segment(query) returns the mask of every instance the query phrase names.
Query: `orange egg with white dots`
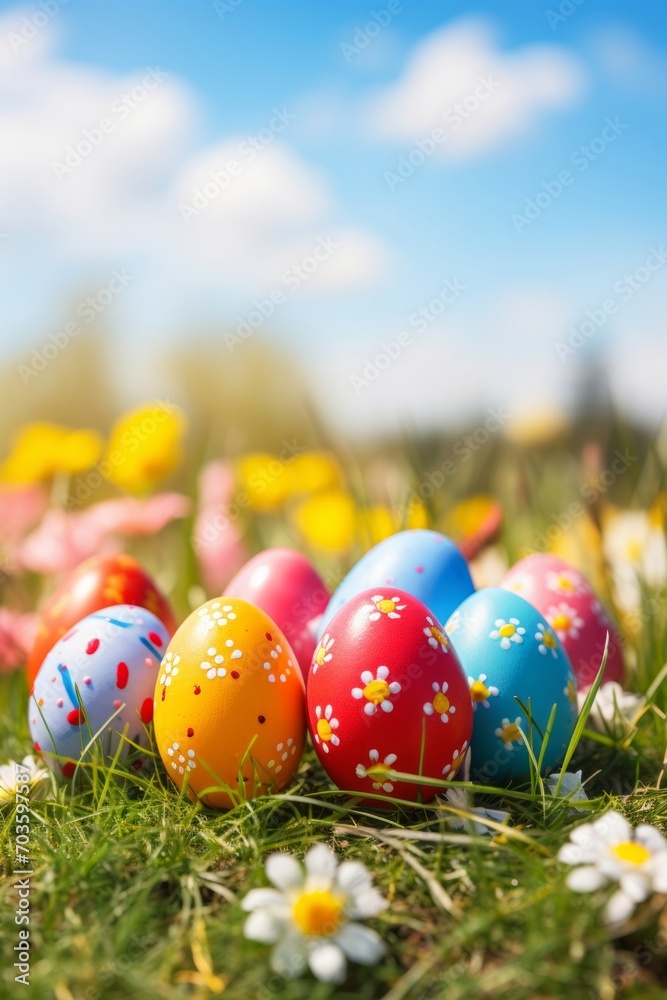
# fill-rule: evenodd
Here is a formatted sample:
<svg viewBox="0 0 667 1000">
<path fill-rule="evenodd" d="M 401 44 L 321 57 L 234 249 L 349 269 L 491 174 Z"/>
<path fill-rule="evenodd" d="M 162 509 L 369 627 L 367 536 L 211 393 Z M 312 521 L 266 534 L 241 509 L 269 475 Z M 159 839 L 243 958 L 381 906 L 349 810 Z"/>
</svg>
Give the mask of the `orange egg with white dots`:
<svg viewBox="0 0 667 1000">
<path fill-rule="evenodd" d="M 210 600 L 192 613 L 176 631 L 163 658 L 155 689 L 154 727 L 157 746 L 167 772 L 179 789 L 186 785 L 188 795 L 213 808 L 229 808 L 247 799 L 285 789 L 295 775 L 306 740 L 305 689 L 299 665 L 285 637 L 270 617 L 249 601 L 225 596 Z"/>
</svg>

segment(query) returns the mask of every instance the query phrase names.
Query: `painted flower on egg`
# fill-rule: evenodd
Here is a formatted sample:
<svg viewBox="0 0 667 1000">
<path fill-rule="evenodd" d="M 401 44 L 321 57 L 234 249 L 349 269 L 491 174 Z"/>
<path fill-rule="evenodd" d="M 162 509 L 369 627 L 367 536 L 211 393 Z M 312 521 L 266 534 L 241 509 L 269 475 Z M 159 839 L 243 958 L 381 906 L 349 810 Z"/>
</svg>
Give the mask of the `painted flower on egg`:
<svg viewBox="0 0 667 1000">
<path fill-rule="evenodd" d="M 520 625 L 520 621 L 516 618 L 512 618 L 507 621 L 499 617 L 495 622 L 495 628 L 489 633 L 489 637 L 494 640 L 500 640 L 500 645 L 502 649 L 509 650 L 512 643 L 521 644 L 526 630 Z"/>
<path fill-rule="evenodd" d="M 462 762 L 472 734 L 472 703 L 467 681 L 444 630 L 432 612 L 414 596 L 393 588 L 383 593 L 374 588 L 353 597 L 333 618 L 322 641 L 326 647 L 335 649 L 335 669 L 323 669 L 316 649 L 307 684 L 308 723 L 316 752 L 326 772 L 339 788 L 362 796 L 372 793 L 414 801 L 429 801 L 437 793 L 427 778 L 441 779 L 444 772 L 452 778 Z M 418 784 L 397 778 L 393 767 L 398 759 L 401 772 L 425 779 Z M 377 798 L 368 802 L 377 807 Z"/>
</svg>

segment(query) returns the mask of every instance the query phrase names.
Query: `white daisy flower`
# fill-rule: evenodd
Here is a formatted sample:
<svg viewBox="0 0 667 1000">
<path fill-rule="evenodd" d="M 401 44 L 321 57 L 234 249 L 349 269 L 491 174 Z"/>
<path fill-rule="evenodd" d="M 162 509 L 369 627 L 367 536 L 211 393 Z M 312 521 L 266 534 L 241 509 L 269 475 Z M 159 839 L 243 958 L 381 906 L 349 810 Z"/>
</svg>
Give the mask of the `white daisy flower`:
<svg viewBox="0 0 667 1000">
<path fill-rule="evenodd" d="M 0 805 L 7 802 L 15 802 L 17 794 L 32 799 L 42 798 L 45 793 L 50 772 L 40 761 L 29 755 L 20 762 L 12 760 L 5 764 L 0 766 Z M 24 789 L 25 784 L 29 786 L 28 793 Z"/>
<path fill-rule="evenodd" d="M 397 759 L 397 755 L 392 753 L 385 756 L 381 763 L 379 759 L 379 753 L 376 749 L 372 749 L 369 753 L 370 766 L 367 767 L 362 764 L 357 765 L 355 771 L 357 778 L 364 779 L 368 777 L 373 779 L 372 786 L 375 790 L 390 793 L 394 790 L 394 786 L 388 779 L 391 775 L 392 767 Z"/>
<path fill-rule="evenodd" d="M 564 772 L 561 782 L 561 772 L 553 773 L 546 778 L 546 784 L 549 792 L 552 796 L 556 796 L 556 791 L 560 781 L 560 789 L 557 796 L 565 798 L 574 803 L 581 801 L 588 801 L 588 797 L 582 785 L 582 770 L 576 772 Z"/>
<path fill-rule="evenodd" d="M 558 854 L 558 860 L 573 867 L 567 878 L 569 888 L 577 892 L 593 892 L 611 883 L 617 883 L 619 887 L 609 900 L 605 909 L 605 919 L 609 925 L 619 925 L 631 916 L 636 906 L 654 893 L 667 893 L 667 842 L 654 826 L 642 824 L 633 830 L 625 818 L 615 811 L 610 811 L 592 823 L 583 824 L 571 832 L 569 842 L 562 846 Z"/>
<path fill-rule="evenodd" d="M 503 584 L 503 588 L 520 595 L 527 595 L 532 592 L 534 585 L 534 578 L 531 574 L 525 573 L 521 573 L 508 582 Z"/>
<path fill-rule="evenodd" d="M 479 807 L 475 808 L 471 806 L 468 794 L 465 789 L 457 788 L 447 789 L 446 798 L 449 804 L 455 808 L 498 823 L 505 823 L 509 818 L 509 813 L 498 810 L 487 809 Z M 469 834 L 494 836 L 497 832 L 484 823 L 458 817 L 450 817 L 447 821 L 453 829 L 460 829 Z"/>
<path fill-rule="evenodd" d="M 564 570 L 559 571 L 549 571 L 546 575 L 546 584 L 547 588 L 563 596 L 572 596 L 582 592 L 583 588 L 581 580 L 575 572 Z"/>
<path fill-rule="evenodd" d="M 603 536 L 604 554 L 611 568 L 616 602 L 624 611 L 633 611 L 640 607 L 642 594 L 641 581 L 645 581 L 651 588 L 661 587 L 667 579 L 667 544 L 663 527 L 650 511 L 628 510 L 615 513 L 612 517 L 605 520 Z"/>
<path fill-rule="evenodd" d="M 500 639 L 500 644 L 501 648 L 507 650 L 511 648 L 512 643 L 517 644 L 523 643 L 523 636 L 526 630 L 520 626 L 520 621 L 516 618 L 510 618 L 508 622 L 500 618 L 495 621 L 496 628 L 489 633 L 489 637 L 494 640 Z"/>
<path fill-rule="evenodd" d="M 550 607 L 546 616 L 548 622 L 554 630 L 562 643 L 569 637 L 575 639 L 579 638 L 580 631 L 584 625 L 584 621 L 577 613 L 575 609 L 565 603 L 558 604 L 560 605 Z"/>
<path fill-rule="evenodd" d="M 423 705 L 423 711 L 428 715 L 439 715 L 442 722 L 447 724 L 450 715 L 456 713 L 456 707 L 452 705 L 447 695 L 449 686 L 447 682 L 443 682 L 441 686 L 436 682 L 432 682 L 432 688 L 434 695 L 432 701 L 428 702 Z"/>
<path fill-rule="evenodd" d="M 539 643 L 538 650 L 542 655 L 548 655 L 550 652 L 553 658 L 558 658 L 556 637 L 552 629 L 539 622 L 537 628 L 535 635 L 535 640 Z"/>
<path fill-rule="evenodd" d="M 395 681 L 388 682 L 389 670 L 387 666 L 382 665 L 377 668 L 375 675 L 370 671 L 366 670 L 361 673 L 360 678 L 365 687 L 356 687 L 351 690 L 352 697 L 358 700 L 366 699 L 364 709 L 365 715 L 373 716 L 379 708 L 386 713 L 392 712 L 394 706 L 391 700 L 391 696 L 400 693 L 401 689 L 400 683 Z"/>
<path fill-rule="evenodd" d="M 326 632 L 322 638 L 314 654 L 312 663 L 313 675 L 317 672 L 318 668 L 331 661 L 332 657 L 331 647 L 334 645 L 334 639 Z"/>
<path fill-rule="evenodd" d="M 303 866 L 291 855 L 284 853 L 270 855 L 265 862 L 266 875 L 275 888 L 252 889 L 242 901 L 242 908 L 251 913 L 244 926 L 245 938 L 274 946 L 269 963 L 276 973 L 287 978 L 299 976 L 309 967 L 316 978 L 324 982 L 342 983 L 347 975 L 347 960 L 370 966 L 378 963 L 385 953 L 385 946 L 377 933 L 358 921 L 380 914 L 389 905 L 372 883 L 372 875 L 361 862 L 344 861 L 339 865 L 336 856 L 323 844 L 317 844 L 306 853 Z"/>
<path fill-rule="evenodd" d="M 164 671 L 159 679 L 159 684 L 166 687 L 170 686 L 173 678 L 179 674 L 178 665 L 180 662 L 180 655 L 169 652 L 165 655 L 161 665 Z"/>
<path fill-rule="evenodd" d="M 467 740 L 462 743 L 461 749 L 455 749 L 452 755 L 451 763 L 446 764 L 443 768 L 441 772 L 443 776 L 451 775 L 457 772 L 467 753 L 469 745 Z"/>
<path fill-rule="evenodd" d="M 476 679 L 471 676 L 467 676 L 474 712 L 479 705 L 488 709 L 490 706 L 489 698 L 499 695 L 499 690 L 495 685 L 486 685 L 487 675 L 483 673 Z"/>
<path fill-rule="evenodd" d="M 368 616 L 370 621 L 377 621 L 384 615 L 391 619 L 399 619 L 401 616 L 398 612 L 403 610 L 407 606 L 400 603 L 401 598 L 397 596 L 386 598 L 383 595 L 377 594 L 371 597 L 372 603 L 361 607 L 363 611 L 369 612 Z"/>
<path fill-rule="evenodd" d="M 330 753 L 329 743 L 335 747 L 340 746 L 340 739 L 336 732 L 339 726 L 339 721 L 333 717 L 333 707 L 329 704 L 323 710 L 321 706 L 316 706 L 315 710 L 317 719 L 315 737 L 315 741 L 322 746 L 323 752 Z"/>
<path fill-rule="evenodd" d="M 427 626 L 423 629 L 424 635 L 428 636 L 428 643 L 434 650 L 439 648 L 445 653 L 449 652 L 449 645 L 446 636 L 430 616 L 426 616 Z"/>
<path fill-rule="evenodd" d="M 494 735 L 502 740 L 506 749 L 512 751 L 515 744 L 518 746 L 524 746 L 523 738 L 520 731 L 521 717 L 519 716 L 512 722 L 507 718 L 502 718 L 501 727 L 494 729 Z"/>
<path fill-rule="evenodd" d="M 587 722 L 593 729 L 606 734 L 616 739 L 622 738 L 632 727 L 634 719 L 643 705 L 645 700 L 643 696 L 625 691 L 620 683 L 613 681 L 609 681 L 601 685 L 595 697 Z M 581 692 L 578 697 L 580 710 L 586 697 L 586 692 Z"/>
</svg>

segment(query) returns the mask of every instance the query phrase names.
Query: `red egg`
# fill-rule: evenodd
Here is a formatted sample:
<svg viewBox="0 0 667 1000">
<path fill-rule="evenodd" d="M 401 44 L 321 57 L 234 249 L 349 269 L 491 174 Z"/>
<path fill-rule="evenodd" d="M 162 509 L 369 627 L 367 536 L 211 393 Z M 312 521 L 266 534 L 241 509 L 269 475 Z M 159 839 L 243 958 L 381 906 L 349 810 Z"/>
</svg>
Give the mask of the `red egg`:
<svg viewBox="0 0 667 1000">
<path fill-rule="evenodd" d="M 556 556 L 535 552 L 513 566 L 500 583 L 503 588 L 514 591 L 538 609 L 555 632 L 567 653 L 576 677 L 579 692 L 585 692 L 594 681 L 602 661 L 607 631 L 609 635 L 608 657 L 604 675 L 604 681 L 621 681 L 624 673 L 621 637 L 589 583 L 581 573 Z"/>
<path fill-rule="evenodd" d="M 155 614 L 172 636 L 177 626 L 170 604 L 149 575 L 134 558 L 124 554 L 94 557 L 83 562 L 65 577 L 45 604 L 40 615 L 35 642 L 27 660 L 28 681 L 31 686 L 39 669 L 48 653 L 58 640 L 83 618 L 106 607 L 122 604 L 143 607 Z"/>
<path fill-rule="evenodd" d="M 342 790 L 394 799 L 429 802 L 439 790 L 428 783 L 414 784 L 395 778 L 396 771 L 443 780 L 453 777 L 464 759 L 471 738 L 473 711 L 467 679 L 443 628 L 425 604 L 403 590 L 379 587 L 363 591 L 345 604 L 329 624 L 314 655 L 307 683 L 308 723 L 315 750 L 330 779 Z M 370 798 L 369 804 L 385 804 Z"/>
<path fill-rule="evenodd" d="M 288 640 L 296 656 L 303 675 L 307 675 L 316 642 L 316 623 L 327 606 L 330 596 L 324 583 L 307 558 L 296 550 L 275 547 L 261 552 L 248 561 L 225 588 L 225 595 L 244 599 L 261 608 L 276 624 Z"/>
</svg>

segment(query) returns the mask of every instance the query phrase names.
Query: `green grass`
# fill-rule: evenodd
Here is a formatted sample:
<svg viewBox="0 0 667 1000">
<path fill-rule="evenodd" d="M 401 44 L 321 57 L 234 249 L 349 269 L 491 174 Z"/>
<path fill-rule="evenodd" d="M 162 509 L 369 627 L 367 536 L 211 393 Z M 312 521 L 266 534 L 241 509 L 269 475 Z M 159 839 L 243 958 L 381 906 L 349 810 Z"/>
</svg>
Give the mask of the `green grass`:
<svg viewBox="0 0 667 1000">
<path fill-rule="evenodd" d="M 564 885 L 565 872 L 554 857 L 573 826 L 614 807 L 634 822 L 650 822 L 667 830 L 667 795 L 661 790 L 666 700 L 662 683 L 631 736 L 616 743 L 584 729 L 569 768 L 584 770 L 590 802 L 575 814 L 565 802 L 543 794 L 538 782 L 477 796 L 477 802 L 509 811 L 513 826 L 493 839 L 453 832 L 446 819 L 452 815 L 445 802 L 388 813 L 353 806 L 331 786 L 310 750 L 289 793 L 248 802 L 227 813 L 207 811 L 179 796 L 160 768 L 146 778 L 121 764 L 112 773 L 96 764 L 92 778 L 74 789 L 53 785 L 49 800 L 33 802 L 32 816 L 31 997 L 86 1000 L 138 997 L 172 998 L 212 996 L 219 990 L 230 1000 L 347 997 L 373 998 L 535 1000 L 542 997 L 599 998 L 664 997 L 667 986 L 667 919 L 657 898 L 639 910 L 623 938 L 610 940 L 599 913 L 606 894 L 575 896 Z M 263 860 L 271 851 L 288 850 L 300 856 L 318 839 L 330 843 L 340 855 L 365 862 L 391 906 L 372 923 L 388 943 L 388 959 L 374 970 L 351 966 L 349 979 L 342 988 L 318 983 L 310 976 L 288 983 L 269 972 L 267 947 L 243 940 L 240 900 L 250 888 L 264 884 Z M 27 747 L 24 680 L 19 674 L 3 678 L 2 755 L 21 759 Z M 26 988 L 13 984 L 12 949 L 17 939 L 7 861 L 0 915 L 2 963 L 0 995 L 21 996 Z M 642 656 L 636 679 L 647 690 L 664 663 L 664 614 L 654 614 L 646 626 L 654 670 Z M 6 806 L 0 814 L 4 858 L 13 848 L 14 807 Z"/>
</svg>

